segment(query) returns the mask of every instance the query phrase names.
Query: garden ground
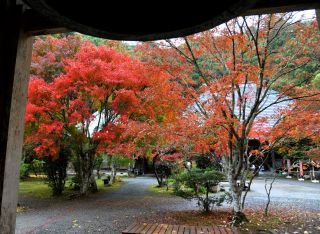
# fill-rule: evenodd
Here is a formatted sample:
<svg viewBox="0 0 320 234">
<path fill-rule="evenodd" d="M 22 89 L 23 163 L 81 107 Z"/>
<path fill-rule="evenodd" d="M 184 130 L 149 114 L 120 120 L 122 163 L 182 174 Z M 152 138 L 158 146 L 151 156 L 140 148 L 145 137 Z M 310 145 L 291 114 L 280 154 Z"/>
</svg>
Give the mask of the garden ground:
<svg viewBox="0 0 320 234">
<path fill-rule="evenodd" d="M 219 225 L 227 225 L 230 210 L 228 206 L 220 208 L 214 213 L 208 216 L 199 212 L 196 204 L 168 194 L 160 194 L 149 188 L 157 181 L 152 177 L 125 178 L 121 186 L 114 189 L 109 189 L 90 196 L 86 198 L 79 198 L 71 200 L 61 199 L 55 199 L 44 197 L 40 198 L 24 192 L 20 195 L 19 204 L 26 208 L 17 214 L 17 222 L 16 233 L 119 233 L 133 222 L 181 224 L 190 224 L 197 225 L 212 223 Z M 269 218 L 265 219 L 261 215 L 266 199 L 264 188 L 264 178 L 257 178 L 254 183 L 252 190 L 248 196 L 248 215 L 254 221 L 241 228 L 243 233 L 307 233 L 320 233 L 320 184 L 283 179 L 277 179 L 272 190 L 271 214 Z"/>
</svg>

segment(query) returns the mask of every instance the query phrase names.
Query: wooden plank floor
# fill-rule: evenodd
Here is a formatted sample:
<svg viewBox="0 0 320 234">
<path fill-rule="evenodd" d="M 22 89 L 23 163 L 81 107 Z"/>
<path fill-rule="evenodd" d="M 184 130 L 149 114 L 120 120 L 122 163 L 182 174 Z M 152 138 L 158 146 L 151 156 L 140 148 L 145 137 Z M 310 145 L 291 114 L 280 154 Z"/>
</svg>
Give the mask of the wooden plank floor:
<svg viewBox="0 0 320 234">
<path fill-rule="evenodd" d="M 237 234 L 238 232 L 234 229 L 227 228 L 214 225 L 210 226 L 196 226 L 180 225 L 158 224 L 137 223 L 133 223 L 122 232 L 124 234 Z"/>
</svg>

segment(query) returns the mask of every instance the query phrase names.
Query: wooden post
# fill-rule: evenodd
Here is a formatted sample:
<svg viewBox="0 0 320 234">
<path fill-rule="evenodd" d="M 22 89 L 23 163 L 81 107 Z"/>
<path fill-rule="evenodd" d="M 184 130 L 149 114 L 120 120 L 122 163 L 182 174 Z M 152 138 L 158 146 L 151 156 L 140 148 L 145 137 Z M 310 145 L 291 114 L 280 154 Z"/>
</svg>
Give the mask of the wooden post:
<svg viewBox="0 0 320 234">
<path fill-rule="evenodd" d="M 315 9 L 317 21 L 318 23 L 318 28 L 320 32 L 320 9 Z"/>
<path fill-rule="evenodd" d="M 6 4 L 0 5 L 0 75 L 0 169 L 0 234 L 7 234 L 15 233 L 16 212 L 18 192 L 19 166 L 21 160 L 23 140 L 28 81 L 32 49 L 32 38 L 22 32 L 22 22 L 23 6 L 15 4 L 15 1 L 6 1 Z"/>
<path fill-rule="evenodd" d="M 291 160 L 289 159 L 287 159 L 287 166 L 288 176 L 287 174 L 286 178 L 292 178 L 291 175 Z"/>
<path fill-rule="evenodd" d="M 303 175 L 304 177 L 303 166 L 303 161 L 301 160 L 299 160 L 299 171 L 298 180 L 300 181 L 304 181 Z"/>
</svg>

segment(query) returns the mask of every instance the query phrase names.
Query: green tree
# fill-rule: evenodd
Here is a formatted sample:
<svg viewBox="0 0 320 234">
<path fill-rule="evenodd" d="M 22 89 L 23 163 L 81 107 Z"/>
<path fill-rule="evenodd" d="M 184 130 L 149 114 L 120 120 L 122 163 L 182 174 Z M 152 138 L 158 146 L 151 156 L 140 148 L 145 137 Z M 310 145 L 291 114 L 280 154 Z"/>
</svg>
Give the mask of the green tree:
<svg viewBox="0 0 320 234">
<path fill-rule="evenodd" d="M 196 168 L 189 171 L 184 172 L 174 177 L 175 179 L 174 190 L 175 194 L 189 200 L 196 199 L 199 207 L 201 207 L 205 212 L 209 212 L 213 206 L 220 206 L 225 200 L 227 194 L 217 195 L 211 195 L 213 186 L 217 186 L 224 178 L 224 175 L 220 172 L 212 170 L 205 170 Z"/>
</svg>

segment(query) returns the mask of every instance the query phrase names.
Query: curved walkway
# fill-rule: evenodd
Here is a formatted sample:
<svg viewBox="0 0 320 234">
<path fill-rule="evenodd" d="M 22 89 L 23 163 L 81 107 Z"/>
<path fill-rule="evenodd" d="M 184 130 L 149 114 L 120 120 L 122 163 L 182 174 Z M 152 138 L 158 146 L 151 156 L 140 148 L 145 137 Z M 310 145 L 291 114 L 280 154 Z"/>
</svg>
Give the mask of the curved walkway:
<svg viewBox="0 0 320 234">
<path fill-rule="evenodd" d="M 124 179 L 123 184 L 120 188 L 104 193 L 99 193 L 86 198 L 69 201 L 39 201 L 27 199 L 22 199 L 21 204 L 30 207 L 27 211 L 17 214 L 17 220 L 16 233 L 111 233 L 119 233 L 132 223 L 136 221 L 141 217 L 167 211 L 176 210 L 191 209 L 196 207 L 181 198 L 154 194 L 148 191 L 150 185 L 156 184 L 155 178 L 151 177 L 138 177 L 130 179 Z"/>
</svg>

